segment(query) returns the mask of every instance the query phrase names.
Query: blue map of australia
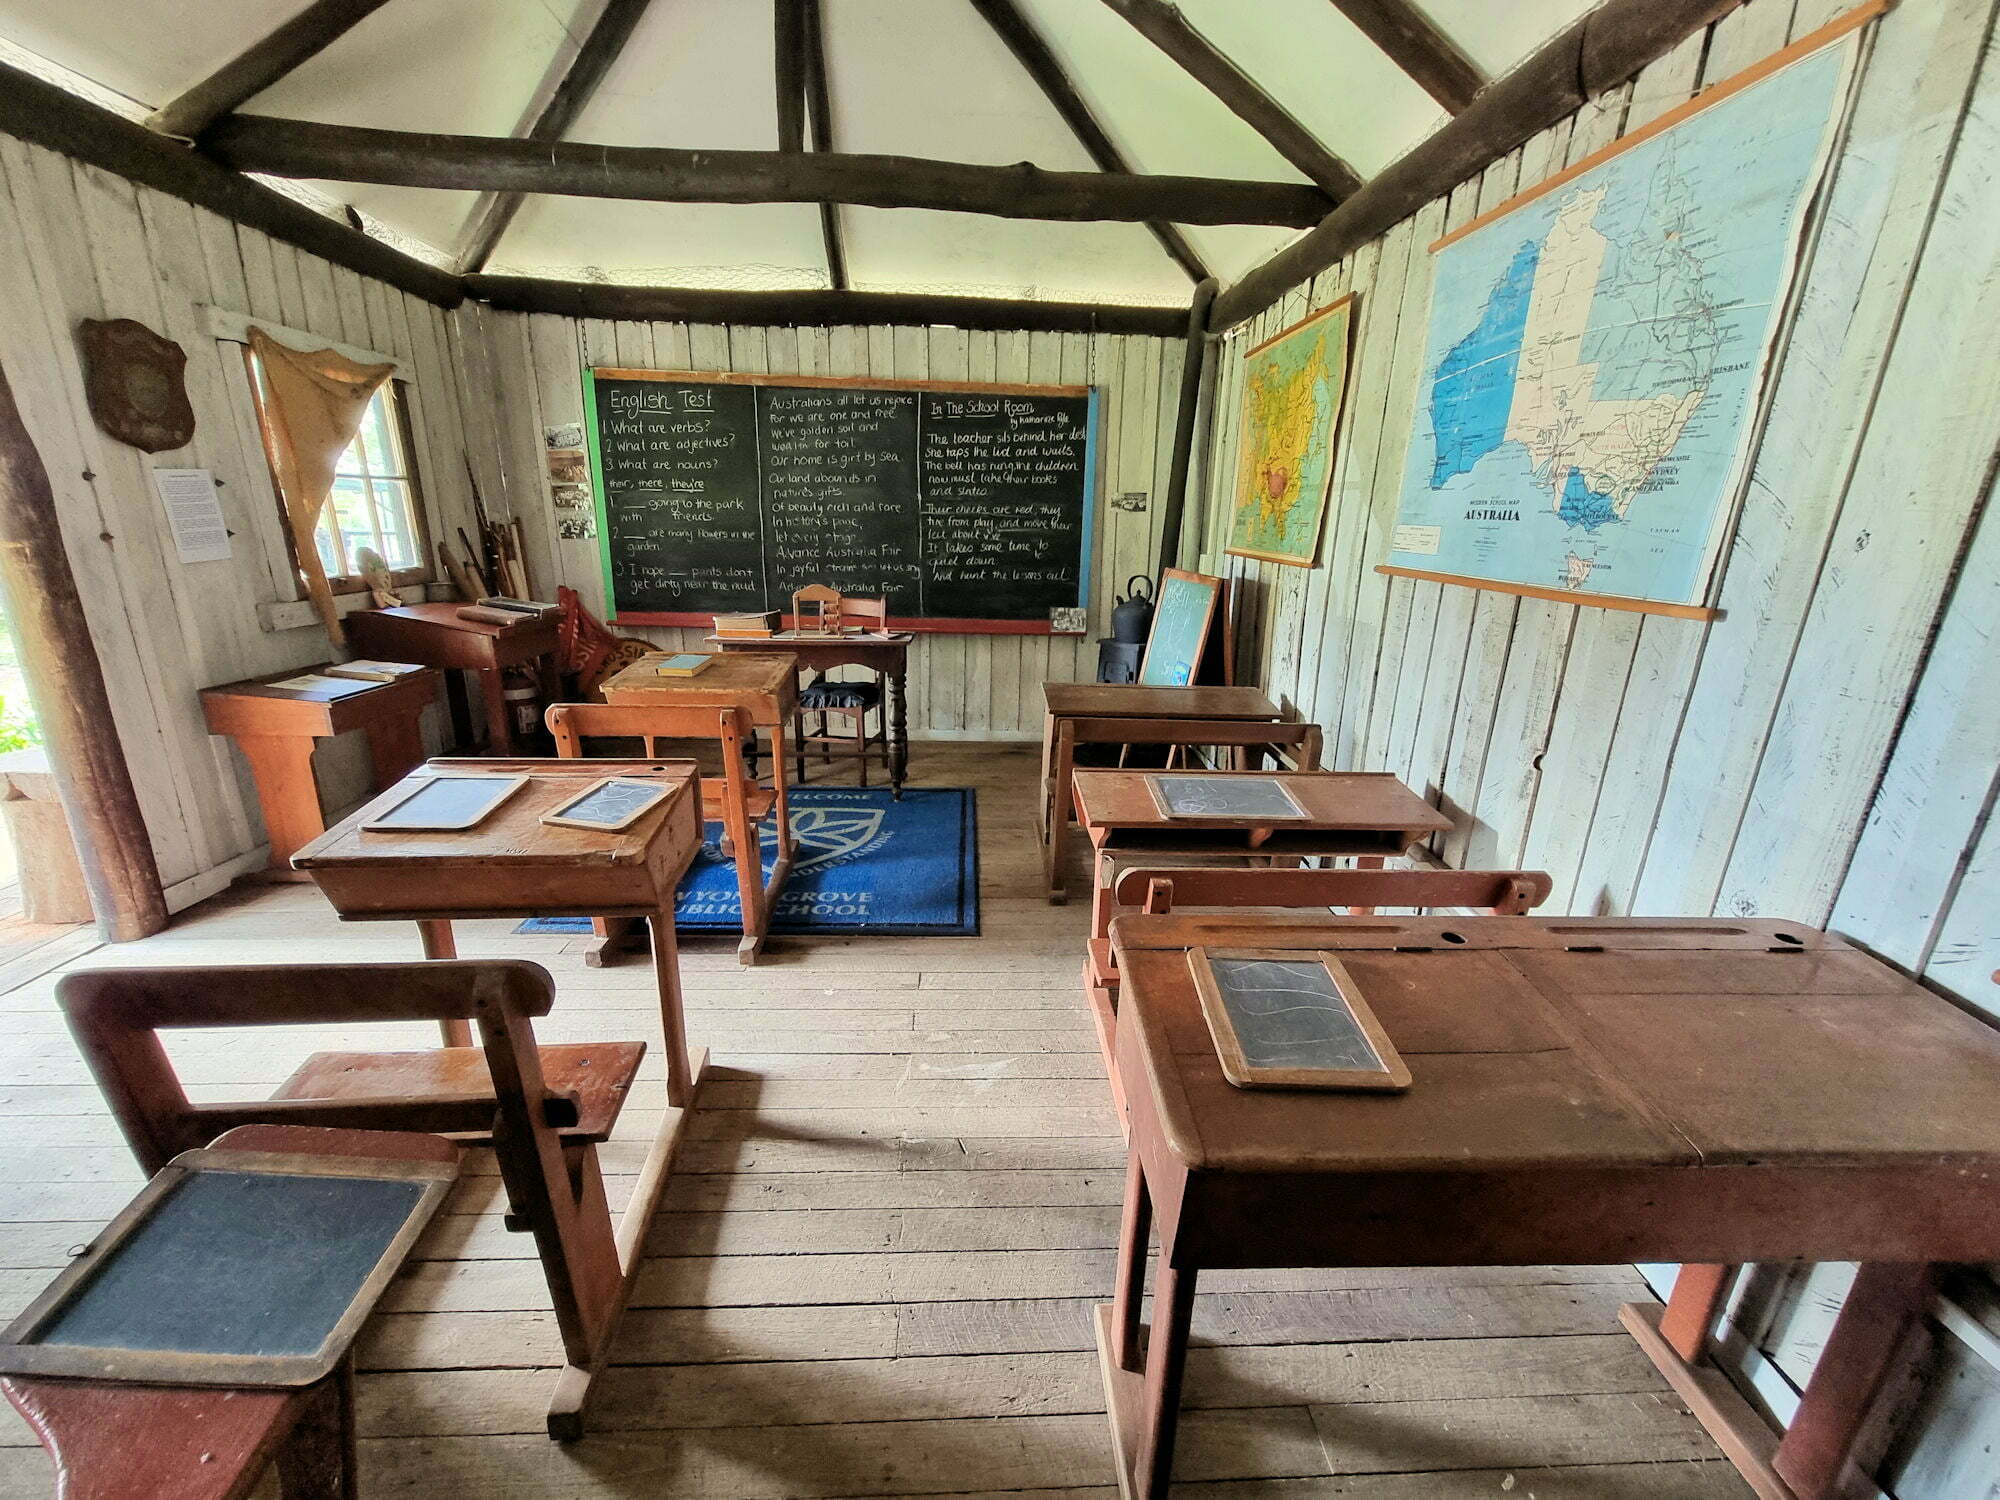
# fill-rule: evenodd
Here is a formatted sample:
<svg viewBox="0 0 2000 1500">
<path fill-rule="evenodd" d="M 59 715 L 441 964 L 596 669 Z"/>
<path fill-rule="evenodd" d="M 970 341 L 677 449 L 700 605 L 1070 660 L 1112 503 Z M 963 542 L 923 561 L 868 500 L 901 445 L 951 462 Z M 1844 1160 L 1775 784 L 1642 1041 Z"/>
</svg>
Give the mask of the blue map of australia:
<svg viewBox="0 0 2000 1500">
<path fill-rule="evenodd" d="M 1825 168 L 1834 109 L 1848 82 L 1853 48 L 1843 44 L 1807 56 L 1543 192 L 1436 253 L 1424 379 L 1389 560 L 1392 565 L 1475 580 L 1683 603 L 1702 602 L 1733 518 L 1760 381 L 1796 264 L 1806 207 Z"/>
</svg>

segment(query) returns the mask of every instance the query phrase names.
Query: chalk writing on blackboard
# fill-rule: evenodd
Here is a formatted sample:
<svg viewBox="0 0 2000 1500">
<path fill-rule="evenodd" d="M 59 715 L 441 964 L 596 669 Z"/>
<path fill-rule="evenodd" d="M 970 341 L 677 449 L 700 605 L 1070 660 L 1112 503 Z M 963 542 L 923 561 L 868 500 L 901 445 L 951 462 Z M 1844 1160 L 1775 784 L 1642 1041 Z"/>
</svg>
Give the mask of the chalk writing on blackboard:
<svg viewBox="0 0 2000 1500">
<path fill-rule="evenodd" d="M 672 793 L 672 787 L 657 782 L 609 778 L 596 784 L 543 816 L 542 821 L 549 825 L 609 831 L 615 831 L 629 826 Z"/>
<path fill-rule="evenodd" d="M 438 775 L 418 780 L 402 798 L 362 825 L 364 831 L 400 832 L 465 830 L 476 826 L 530 781 L 528 777 L 484 774 Z"/>
<path fill-rule="evenodd" d="M 1396 1090 L 1409 1087 L 1410 1076 L 1348 971 L 1326 955 L 1279 952 L 1224 952 L 1191 949 L 1189 965 L 1225 1075 L 1239 1087 L 1304 1087 Z"/>
<path fill-rule="evenodd" d="M 1148 783 L 1159 809 L 1170 818 L 1297 820 L 1308 816 L 1280 779 L 1272 776 L 1162 774 L 1148 776 Z"/>
</svg>

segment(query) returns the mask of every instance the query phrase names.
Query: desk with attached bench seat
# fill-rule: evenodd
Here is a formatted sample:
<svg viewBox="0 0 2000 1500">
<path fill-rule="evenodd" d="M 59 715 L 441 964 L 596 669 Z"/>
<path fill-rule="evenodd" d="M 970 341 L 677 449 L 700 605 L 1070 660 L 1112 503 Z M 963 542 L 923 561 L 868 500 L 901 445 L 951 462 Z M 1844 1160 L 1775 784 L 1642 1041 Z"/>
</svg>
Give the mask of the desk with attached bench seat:
<svg viewBox="0 0 2000 1500">
<path fill-rule="evenodd" d="M 1933 1264 L 2000 1257 L 2000 1035 L 1857 949 L 1807 926 L 1773 921 L 1537 917 L 1341 918 L 1225 915 L 1119 917 L 1112 932 L 1124 983 L 1116 1055 L 1131 1114 L 1131 1149 L 1114 1303 L 1098 1309 L 1099 1343 L 1124 1496 L 1167 1495 L 1195 1280 L 1207 1268 L 1683 1263 L 1682 1279 L 1668 1307 L 1628 1306 L 1624 1321 L 1760 1496 L 1827 1500 Z M 1237 1088 L 1226 1079 L 1196 991 L 1190 956 L 1198 950 L 1339 961 L 1414 1077 L 1403 1094 Z M 1716 1370 L 1699 1363 L 1728 1265 L 1792 1260 L 1867 1262 L 1784 1439 L 1776 1442 Z M 1152 1230 L 1160 1242 L 1151 1329 L 1141 1354 L 1140 1303 Z"/>
</svg>

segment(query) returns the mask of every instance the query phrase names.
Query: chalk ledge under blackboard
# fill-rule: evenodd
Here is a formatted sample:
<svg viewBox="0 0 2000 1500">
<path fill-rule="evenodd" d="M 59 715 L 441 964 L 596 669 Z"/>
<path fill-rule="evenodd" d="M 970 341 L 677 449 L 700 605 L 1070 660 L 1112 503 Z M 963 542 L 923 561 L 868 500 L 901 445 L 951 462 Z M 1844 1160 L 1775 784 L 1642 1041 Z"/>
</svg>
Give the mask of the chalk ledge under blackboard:
<svg viewBox="0 0 2000 1500">
<path fill-rule="evenodd" d="M 1088 631 L 1055 631 L 1047 620 L 966 619 L 952 618 L 891 618 L 884 627 L 889 633 L 958 634 L 1061 635 L 1082 639 Z M 612 615 L 609 622 L 614 625 L 714 629 L 715 612 L 672 611 L 624 611 Z M 773 649 L 782 649 L 784 643 L 773 638 Z"/>
</svg>

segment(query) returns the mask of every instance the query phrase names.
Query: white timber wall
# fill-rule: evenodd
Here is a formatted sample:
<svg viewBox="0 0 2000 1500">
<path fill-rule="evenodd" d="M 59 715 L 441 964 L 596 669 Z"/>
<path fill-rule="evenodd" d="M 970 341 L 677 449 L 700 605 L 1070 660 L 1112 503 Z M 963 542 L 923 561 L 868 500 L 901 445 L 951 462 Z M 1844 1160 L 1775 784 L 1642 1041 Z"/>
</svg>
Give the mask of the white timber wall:
<svg viewBox="0 0 2000 1500">
<path fill-rule="evenodd" d="M 211 337 L 201 308 L 210 304 L 393 356 L 407 365 L 406 397 L 431 532 L 465 523 L 470 510 L 457 372 L 446 314 L 437 307 L 149 188 L 0 135 L 0 359 L 54 488 L 63 534 L 170 906 L 187 906 L 264 860 L 265 833 L 246 769 L 230 741 L 207 734 L 196 693 L 201 687 L 322 662 L 336 655 L 318 625 L 286 625 L 309 610 L 270 611 L 298 599 L 238 346 Z M 81 319 L 130 317 L 177 342 L 188 355 L 187 384 L 198 427 L 187 448 L 146 455 L 97 428 L 86 407 L 76 329 Z M 233 541 L 230 560 L 186 565 L 178 560 L 149 471 L 177 466 L 212 470 Z M 350 734 L 322 745 L 321 784 L 331 812 L 367 790 L 366 747 Z"/>
<path fill-rule="evenodd" d="M 575 588 L 593 613 L 606 617 L 605 589 L 595 541 L 558 538 L 542 450 L 544 426 L 583 421 L 583 371 L 606 367 L 1095 386 L 1100 392 L 1098 504 L 1089 632 L 1085 636 L 925 634 L 913 646 L 910 661 L 909 731 L 916 739 L 1039 740 L 1042 682 L 1093 678 L 1098 637 L 1107 633 L 1111 596 L 1130 574 L 1154 572 L 1184 347 L 1181 341 L 1142 336 L 881 326 L 789 327 L 581 320 L 556 315 L 504 313 L 469 303 L 456 314 L 471 389 L 491 396 L 466 413 L 482 494 L 524 521 L 536 589 L 549 596 L 558 583 Z M 669 648 L 697 648 L 702 631 L 614 626 Z M 1142 509 L 1120 509 L 1113 500 L 1134 495 Z"/>
<path fill-rule="evenodd" d="M 2000 78 L 1992 0 L 1904 0 L 1868 32 L 1855 107 L 1809 236 L 1795 311 L 1782 336 L 1740 524 L 1712 624 L 1554 603 L 1376 574 L 1396 508 L 1420 385 L 1434 238 L 1841 14 L 1847 0 L 1756 0 L 1390 231 L 1222 342 L 1208 466 L 1208 566 L 1237 580 L 1239 673 L 1324 727 L 1333 766 L 1395 771 L 1455 820 L 1435 851 L 1454 866 L 1545 868 L 1556 878 L 1551 910 L 1587 913 L 1772 915 L 1832 926 L 1976 1011 L 2000 1019 L 2000 834 L 1991 815 L 2000 781 L 2000 524 L 1990 504 L 2000 446 L 2000 391 L 1993 330 L 2000 321 Z M 1310 570 L 1220 556 L 1237 455 L 1242 350 L 1351 290 L 1359 293 L 1355 353 L 1325 534 Z M 2000 1400 L 1983 1289 L 1978 1318 L 1945 1304 L 1912 1418 L 1894 1431 L 1877 1479 L 1900 1500 L 2000 1495 L 1990 1466 Z M 1849 1266 L 1748 1273 L 1738 1292 L 1729 1343 L 1774 1419 L 1785 1420 L 1845 1293 Z"/>
</svg>

